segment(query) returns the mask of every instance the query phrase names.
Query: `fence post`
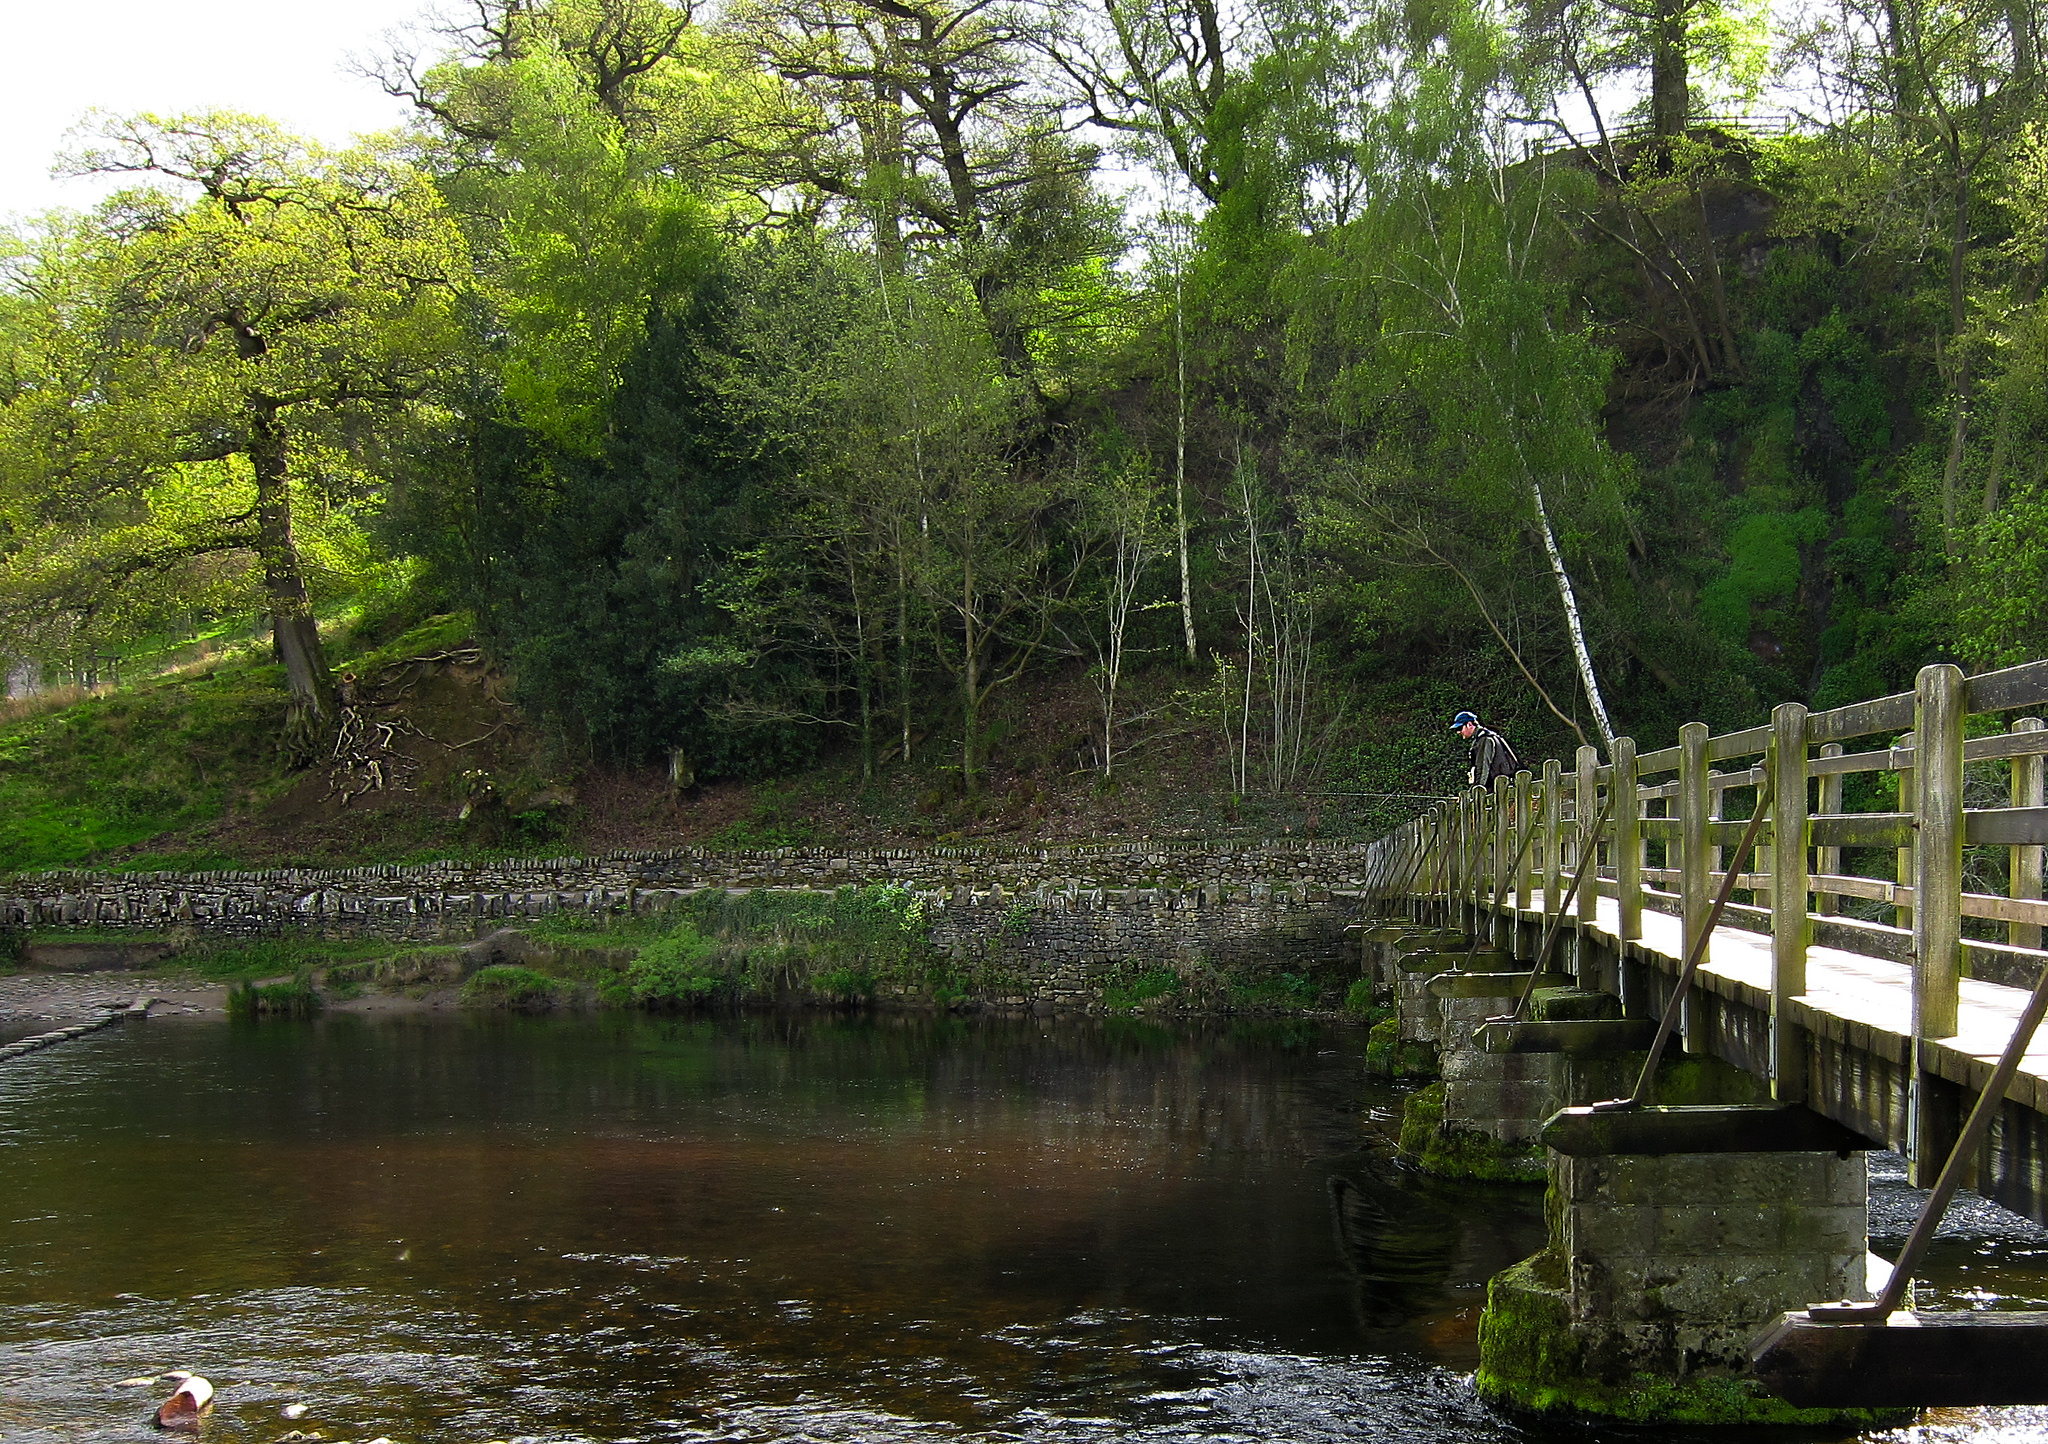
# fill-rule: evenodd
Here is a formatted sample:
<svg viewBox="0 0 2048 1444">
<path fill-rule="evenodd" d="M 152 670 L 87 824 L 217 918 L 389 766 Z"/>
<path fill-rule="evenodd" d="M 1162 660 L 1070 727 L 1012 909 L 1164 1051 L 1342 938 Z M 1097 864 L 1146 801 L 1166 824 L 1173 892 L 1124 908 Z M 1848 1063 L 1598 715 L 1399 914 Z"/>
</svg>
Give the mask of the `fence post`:
<svg viewBox="0 0 2048 1444">
<path fill-rule="evenodd" d="M 1513 810 L 1509 805 L 1510 778 L 1502 774 L 1493 779 L 1493 869 L 1491 941 L 1497 945 L 1512 943 L 1511 922 L 1505 915 L 1510 895 L 1510 870 L 1515 857 Z"/>
<path fill-rule="evenodd" d="M 1918 800 L 1915 768 L 1908 767 L 1898 770 L 1897 811 L 1917 817 Z M 1896 849 L 1896 882 L 1910 888 L 1915 880 L 1914 848 L 1910 843 Z M 1910 930 L 1914 924 L 1914 912 L 1911 907 L 1901 905 L 1894 908 L 1894 926 Z M 1908 731 L 1896 743 L 1899 748 L 1917 751 L 1917 733 Z"/>
<path fill-rule="evenodd" d="M 1961 880 L 1964 839 L 1962 743 L 1964 727 L 1963 672 L 1951 664 L 1934 664 L 1920 670 L 1916 686 L 1916 853 L 1914 871 L 1914 1029 L 1916 1038 L 1947 1038 L 1956 1032 L 1961 963 L 1960 934 Z"/>
<path fill-rule="evenodd" d="M 2008 893 L 2015 899 L 2040 900 L 2043 894 L 2043 846 L 2038 844 L 2011 847 Z M 2048 804 L 2048 797 L 2044 797 L 2044 764 L 2042 755 L 2013 758 L 2011 782 L 2011 805 L 2015 807 L 2041 807 Z M 2042 926 L 2037 923 L 2009 923 L 2009 941 L 2016 946 L 2039 949 L 2042 945 Z M 2040 732 L 2048 726 L 2041 718 L 2023 717 L 2014 721 L 2010 730 L 2016 733 Z"/>
<path fill-rule="evenodd" d="M 1930 1186 L 1953 1142 L 1960 1120 L 1959 1090 L 1936 1075 L 1925 1052 L 1927 1043 L 1957 1033 L 1961 963 L 1960 915 L 1964 840 L 1963 772 L 1964 674 L 1953 664 L 1933 664 L 1921 669 L 1916 682 L 1916 843 L 1914 861 L 1914 945 L 1912 1010 L 1915 1062 L 1909 1122 L 1908 1173 L 1916 1186 Z"/>
<path fill-rule="evenodd" d="M 1434 834 L 1434 856 L 1431 874 L 1431 911 L 1438 927 L 1449 926 L 1449 917 L 1446 905 L 1450 891 L 1451 863 L 1452 852 L 1450 834 L 1453 802 L 1446 800 L 1437 804 L 1433 810 L 1435 815 Z"/>
<path fill-rule="evenodd" d="M 1680 822 L 1678 856 L 1680 907 L 1685 954 L 1689 956 L 1704 929 L 1712 898 L 1711 877 L 1715 857 L 1709 827 L 1719 796 L 1710 792 L 1707 747 L 1711 731 L 1706 723 L 1693 720 L 1680 727 L 1680 763 L 1676 812 Z M 1706 1046 L 1700 988 L 1693 988 L 1680 1006 L 1686 1052 L 1701 1052 Z"/>
<path fill-rule="evenodd" d="M 1543 763 L 1542 784 L 1543 828 L 1542 892 L 1545 917 L 1558 912 L 1562 866 L 1560 853 L 1562 834 L 1562 805 L 1561 766 L 1557 759 L 1549 758 Z"/>
<path fill-rule="evenodd" d="M 1589 925 L 1597 921 L 1599 836 L 1586 834 L 1585 830 L 1599 814 L 1598 753 L 1592 745 L 1582 745 L 1576 752 L 1576 803 L 1579 837 L 1593 859 L 1577 899 L 1578 916 L 1581 922 Z M 1573 861 L 1576 868 L 1581 859 L 1575 855 Z"/>
<path fill-rule="evenodd" d="M 1842 809 L 1844 779 L 1841 773 L 1824 774 L 1819 781 L 1819 802 L 1817 811 L 1822 814 L 1839 814 Z M 1825 875 L 1840 875 L 1842 866 L 1841 849 L 1837 847 L 1820 847 L 1815 850 L 1816 871 Z M 1820 890 L 1815 897 L 1815 912 L 1824 915 L 1835 915 L 1839 910 L 1838 895 Z M 1820 750 L 1820 757 L 1827 758 L 1843 756 L 1844 748 L 1839 743 L 1827 743 Z"/>
<path fill-rule="evenodd" d="M 1524 850 L 1518 835 L 1516 845 L 1522 860 L 1515 870 L 1514 888 L 1517 919 L 1515 926 L 1519 928 L 1519 915 L 1527 912 L 1530 906 L 1532 877 L 1535 864 L 1533 852 L 1535 841 L 1531 839 L 1528 850 Z M 1525 768 L 1517 772 L 1514 779 L 1514 817 L 1517 829 L 1528 830 L 1536 826 L 1535 816 L 1532 812 L 1532 774 Z"/>
<path fill-rule="evenodd" d="M 1766 762 L 1774 794 L 1772 826 L 1772 936 L 1771 1081 L 1773 1097 L 1781 1101 L 1802 1102 L 1808 1093 L 1805 1031 L 1791 1020 L 1791 1001 L 1807 992 L 1807 951 L 1810 937 L 1808 848 L 1811 829 L 1809 809 L 1808 710 L 1803 704 L 1788 701 L 1773 709 L 1771 742 Z"/>
<path fill-rule="evenodd" d="M 1637 790 L 1636 745 L 1631 737 L 1616 737 L 1612 744 L 1612 788 L 1614 840 L 1611 852 L 1616 879 L 1618 910 L 1618 938 L 1625 942 L 1641 938 L 1642 897 L 1641 876 L 1642 845 Z"/>
<path fill-rule="evenodd" d="M 1442 903 L 1443 927 L 1453 927 L 1457 924 L 1455 903 L 1457 894 L 1462 841 L 1459 830 L 1463 803 L 1461 797 L 1453 797 L 1444 806 L 1444 880 Z"/>
<path fill-rule="evenodd" d="M 1462 795 L 1461 841 L 1460 858 L 1462 870 L 1459 887 L 1459 896 L 1463 917 L 1463 931 L 1475 938 L 1479 935 L 1477 900 L 1483 868 L 1484 832 L 1484 792 L 1469 785 Z"/>
<path fill-rule="evenodd" d="M 1573 973 L 1581 987 L 1591 987 L 1593 978 L 1590 929 L 1598 917 L 1598 868 L 1599 836 L 1585 831 L 1598 816 L 1598 752 L 1592 745 L 1582 745 L 1576 752 L 1576 806 L 1578 847 L 1583 854 L 1575 853 L 1573 860 L 1574 869 L 1585 862 L 1587 874 L 1576 899 L 1579 926 L 1574 934 Z"/>
</svg>

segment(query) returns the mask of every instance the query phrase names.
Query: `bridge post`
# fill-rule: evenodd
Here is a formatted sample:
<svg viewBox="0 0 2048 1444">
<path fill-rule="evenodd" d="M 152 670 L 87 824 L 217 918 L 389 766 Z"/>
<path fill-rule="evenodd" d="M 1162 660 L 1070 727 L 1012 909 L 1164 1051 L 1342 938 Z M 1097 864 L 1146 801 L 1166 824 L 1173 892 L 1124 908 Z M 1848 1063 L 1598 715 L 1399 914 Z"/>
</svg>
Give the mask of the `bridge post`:
<svg viewBox="0 0 2048 1444">
<path fill-rule="evenodd" d="M 1521 817 L 1510 805 L 1510 779 L 1504 775 L 1493 779 L 1493 872 L 1489 940 L 1497 946 L 1502 946 L 1512 953 L 1514 949 L 1513 919 L 1507 912 L 1511 891 L 1510 871 L 1516 856 L 1516 831 Z"/>
<path fill-rule="evenodd" d="M 1535 862 L 1534 851 L 1535 843 L 1532 838 L 1529 849 L 1521 852 L 1521 864 L 1515 868 L 1514 889 L 1514 905 L 1517 915 L 1514 925 L 1517 933 L 1511 933 L 1510 952 L 1517 953 L 1521 951 L 1518 934 L 1521 914 L 1527 914 L 1531 901 L 1531 885 Z M 1532 812 L 1532 775 L 1526 767 L 1516 773 L 1514 781 L 1514 809 L 1519 828 L 1530 829 L 1537 827 L 1536 815 Z"/>
<path fill-rule="evenodd" d="M 1680 726 L 1680 762 L 1678 786 L 1680 906 L 1684 940 L 1688 955 L 1702 934 L 1711 905 L 1714 851 L 1709 827 L 1718 797 L 1709 790 L 1708 749 L 1710 729 L 1706 723 L 1695 721 Z M 1687 1052 L 1701 1052 L 1708 1046 L 1705 1032 L 1706 1006 L 1699 990 L 1691 990 L 1681 1005 L 1684 1046 Z"/>
<path fill-rule="evenodd" d="M 1612 743 L 1611 795 L 1614 799 L 1612 856 L 1616 882 L 1620 940 L 1633 941 L 1642 937 L 1641 832 L 1637 791 L 1636 744 L 1631 737 L 1616 737 Z"/>
<path fill-rule="evenodd" d="M 1573 972 L 1581 987 L 1592 987 L 1594 959 L 1590 929 L 1598 917 L 1598 865 L 1599 837 L 1587 831 L 1598 815 L 1598 751 L 1589 744 L 1577 749 L 1575 770 L 1577 838 L 1573 860 L 1575 868 L 1581 861 L 1580 850 L 1586 851 L 1592 858 L 1585 883 L 1580 888 L 1576 903 L 1579 926 L 1574 935 Z"/>
<path fill-rule="evenodd" d="M 2043 894 L 2043 846 L 2038 844 L 2011 847 L 2008 894 L 2015 899 L 2040 900 Z M 2038 808 L 2048 804 L 2048 788 L 2044 788 L 2044 763 L 2041 755 L 2013 758 L 2010 797 L 2012 807 Z M 2042 926 L 2037 923 L 2011 922 L 2008 927 L 2009 941 L 2016 946 L 2039 949 L 2042 945 Z M 2022 717 L 2013 722 L 2011 729 L 2014 733 L 2040 732 L 2048 727 L 2039 717 Z"/>
<path fill-rule="evenodd" d="M 1490 938 L 1491 921 L 1484 904 L 1492 870 L 1493 822 L 1488 789 L 1475 786 L 1469 790 L 1473 844 L 1469 857 L 1469 872 L 1466 891 L 1470 921 L 1467 931 L 1476 938 Z"/>
<path fill-rule="evenodd" d="M 1543 909 L 1546 919 L 1558 911 L 1561 883 L 1562 796 L 1561 765 L 1557 759 L 1551 758 L 1544 761 L 1542 776 L 1543 837 L 1542 880 Z"/>
<path fill-rule="evenodd" d="M 1808 738 L 1808 713 L 1805 705 L 1790 701 L 1774 708 L 1770 746 L 1766 761 L 1774 794 L 1772 828 L 1772 957 L 1770 1073 L 1773 1096 L 1781 1101 L 1802 1102 L 1807 1094 L 1807 1048 L 1803 1030 L 1791 1018 L 1791 1001 L 1807 991 L 1807 954 L 1810 940 L 1808 844 L 1810 840 Z"/>
<path fill-rule="evenodd" d="M 1443 850 L 1442 843 L 1443 816 L 1445 804 L 1439 802 L 1432 804 L 1427 816 L 1426 839 L 1426 860 L 1423 877 L 1424 920 L 1428 920 L 1434 912 L 1436 897 L 1441 887 Z"/>
<path fill-rule="evenodd" d="M 1898 791 L 1896 811 L 1917 816 L 1918 795 L 1915 769 L 1909 766 L 1898 769 Z M 1896 849 L 1895 881 L 1902 888 L 1911 888 L 1915 880 L 1915 848 L 1909 843 Z M 1894 907 L 1894 926 L 1908 930 L 1912 929 L 1914 913 L 1911 906 L 1902 904 Z M 1896 748 L 1917 754 L 1917 734 L 1908 731 L 1899 738 Z"/>
<path fill-rule="evenodd" d="M 1454 888 L 1456 908 L 1452 925 L 1469 934 L 1475 926 L 1474 909 L 1470 895 L 1476 869 L 1474 855 L 1478 831 L 1478 819 L 1476 815 L 1476 789 L 1468 787 L 1460 791 L 1455 821 L 1456 831 L 1456 874 Z"/>
<path fill-rule="evenodd" d="M 1916 681 L 1914 940 L 1912 1019 L 1915 1058 L 1910 1105 L 1907 1154 L 1912 1183 L 1923 1188 L 1931 1186 L 1956 1137 L 1961 1121 L 1961 1090 L 1937 1075 L 1927 1044 L 1957 1034 L 1961 969 L 1961 904 L 1965 822 L 1963 801 L 1964 673 L 1953 664 L 1933 664 L 1921 669 Z"/>
<path fill-rule="evenodd" d="M 1817 811 L 1822 814 L 1839 814 L 1842 809 L 1844 788 L 1843 775 L 1838 772 L 1821 775 L 1819 782 L 1819 798 Z M 1816 871 L 1825 875 L 1841 874 L 1842 849 L 1838 847 L 1817 847 L 1815 851 Z M 1835 915 L 1839 909 L 1838 896 L 1832 892 L 1820 891 L 1815 896 L 1815 911 L 1823 915 Z M 1840 743 L 1827 743 L 1820 750 L 1820 756 L 1825 759 L 1843 756 L 1845 750 Z"/>
<path fill-rule="evenodd" d="M 1459 800 L 1455 796 L 1439 806 L 1439 862 L 1440 884 L 1436 901 L 1436 925 L 1447 928 L 1454 926 L 1458 869 L 1459 819 Z"/>
</svg>

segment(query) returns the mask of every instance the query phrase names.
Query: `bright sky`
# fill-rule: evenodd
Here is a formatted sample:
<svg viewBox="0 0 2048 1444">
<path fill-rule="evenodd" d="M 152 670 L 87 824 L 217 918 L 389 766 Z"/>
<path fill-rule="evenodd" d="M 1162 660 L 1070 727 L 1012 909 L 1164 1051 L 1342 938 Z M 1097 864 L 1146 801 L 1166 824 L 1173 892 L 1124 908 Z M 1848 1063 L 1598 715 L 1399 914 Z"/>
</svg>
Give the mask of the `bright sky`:
<svg viewBox="0 0 2048 1444">
<path fill-rule="evenodd" d="M 33 215 L 58 206 L 88 208 L 106 188 L 95 181 L 50 179 L 49 168 L 66 135 L 87 110 L 178 112 L 212 107 L 266 114 L 298 133 L 329 144 L 342 144 L 358 133 L 392 127 L 405 119 L 405 108 L 345 67 L 349 55 L 375 53 L 385 33 L 413 22 L 427 9 L 427 0 L 49 0 L 0 0 L 0 26 L 5 58 L 0 60 L 0 217 Z"/>
</svg>

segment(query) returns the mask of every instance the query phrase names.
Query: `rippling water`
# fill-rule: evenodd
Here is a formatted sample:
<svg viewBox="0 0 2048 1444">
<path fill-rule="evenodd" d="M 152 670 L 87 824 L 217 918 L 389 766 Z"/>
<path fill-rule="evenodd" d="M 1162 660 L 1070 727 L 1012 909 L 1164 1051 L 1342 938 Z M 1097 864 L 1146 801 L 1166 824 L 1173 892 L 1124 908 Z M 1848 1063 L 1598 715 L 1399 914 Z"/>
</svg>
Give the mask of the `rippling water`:
<svg viewBox="0 0 2048 1444">
<path fill-rule="evenodd" d="M 1540 1201 L 1533 1190 L 1446 1187 L 1407 1176 L 1370 1143 L 1398 1111 L 1398 1097 L 1361 1074 L 1362 1035 L 1287 1024 L 1171 1030 L 1142 1025 L 814 1017 L 701 1021 L 340 1016 L 310 1025 L 167 1018 L 105 1031 L 0 1068 L 0 1436 L 11 1442 L 138 1439 L 163 1388 L 120 1388 L 120 1380 L 191 1367 L 221 1388 L 209 1439 L 271 1442 L 296 1429 L 333 1441 L 948 1440 L 1510 1441 L 1547 1437 L 1481 1406 L 1465 1382 L 1484 1279 L 1541 1243 Z M 2048 1293 L 2030 1229 L 1946 1242 L 1936 1283 L 1953 1303 Z M 2039 1410 L 1941 1416 L 1888 1440 L 2033 1439 L 2048 1433 Z"/>
</svg>

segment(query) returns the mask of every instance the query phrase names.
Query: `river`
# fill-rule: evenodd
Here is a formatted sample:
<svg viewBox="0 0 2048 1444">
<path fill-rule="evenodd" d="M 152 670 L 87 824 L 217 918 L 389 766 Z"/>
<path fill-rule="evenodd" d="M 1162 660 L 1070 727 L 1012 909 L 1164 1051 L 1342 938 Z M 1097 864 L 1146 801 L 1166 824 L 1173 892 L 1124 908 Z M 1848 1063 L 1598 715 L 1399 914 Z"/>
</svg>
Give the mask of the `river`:
<svg viewBox="0 0 2048 1444">
<path fill-rule="evenodd" d="M 153 1438 L 145 1420 L 168 1388 L 122 1382 L 192 1368 L 221 1390 L 207 1439 L 268 1444 L 292 1434 L 416 1444 L 625 1441 L 1512 1441 L 1602 1437 L 1519 1424 L 1481 1405 L 1467 1382 L 1484 1279 L 1542 1241 L 1536 1190 L 1439 1185 L 1406 1174 L 1383 1147 L 1401 1098 L 1362 1071 L 1363 1034 L 1296 1022 L 1204 1025 L 821 1015 L 696 1019 L 423 1015 L 237 1025 L 198 1016 L 134 1022 L 0 1066 L 0 1437 L 12 1444 Z M 2048 1292 L 2042 1234 L 1982 1205 L 1940 1246 L 1934 1288 L 1957 1307 L 2020 1303 Z M 1952 1414 L 1874 1439 L 1997 1441 L 2048 1438 L 2048 1409 Z M 1875 1228 L 1903 1233 L 1912 1198 L 1880 1164 Z"/>
</svg>

